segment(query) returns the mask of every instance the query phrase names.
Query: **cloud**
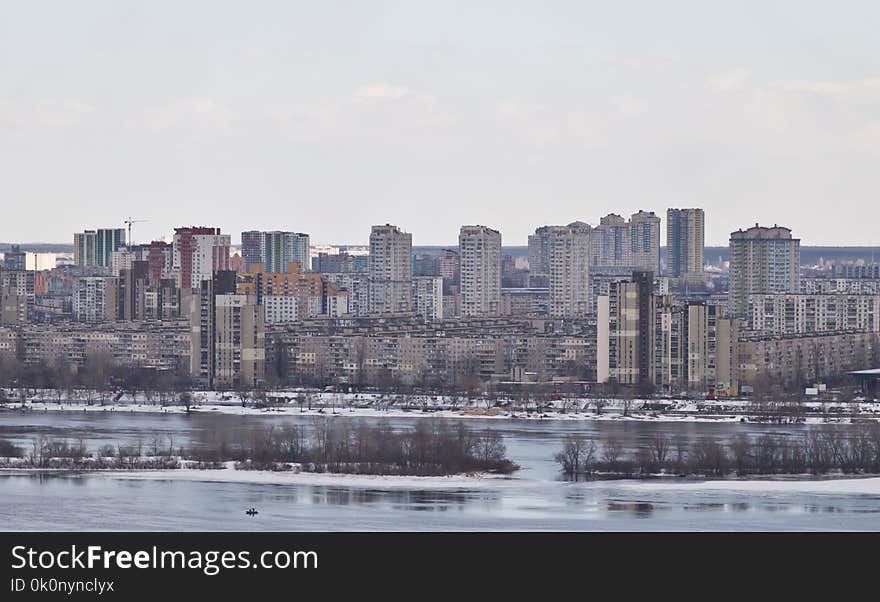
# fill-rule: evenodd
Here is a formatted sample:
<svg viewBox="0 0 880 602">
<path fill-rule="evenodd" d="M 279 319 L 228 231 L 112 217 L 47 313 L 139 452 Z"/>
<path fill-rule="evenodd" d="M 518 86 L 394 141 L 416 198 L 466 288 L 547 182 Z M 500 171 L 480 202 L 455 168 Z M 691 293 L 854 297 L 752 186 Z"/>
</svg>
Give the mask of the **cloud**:
<svg viewBox="0 0 880 602">
<path fill-rule="evenodd" d="M 859 145 L 862 149 L 872 152 L 880 152 L 880 120 L 872 120 L 863 125 L 863 127 L 855 133 L 854 138 L 855 143 Z"/>
<path fill-rule="evenodd" d="M 533 106 L 512 100 L 504 100 L 497 105 L 496 110 L 497 115 L 502 118 L 511 119 L 523 118 L 537 111 L 537 108 Z"/>
<path fill-rule="evenodd" d="M 210 98 L 182 98 L 159 107 L 146 110 L 148 122 L 152 127 L 159 129 L 177 127 L 184 125 L 198 125 L 214 127 L 228 127 L 236 118 L 234 111 L 229 107 Z"/>
<path fill-rule="evenodd" d="M 751 76 L 751 72 L 745 69 L 737 69 L 730 71 L 716 74 L 708 78 L 708 84 L 710 88 L 720 91 L 731 91 L 739 89 Z"/>
<path fill-rule="evenodd" d="M 0 102 L 0 116 L 3 116 L 3 120 L 13 125 L 22 126 L 51 127 L 64 127 L 80 125 L 97 112 L 97 108 L 91 105 L 76 101 L 63 101 L 49 100 L 29 103 Z"/>
<path fill-rule="evenodd" d="M 386 83 L 372 83 L 360 86 L 354 92 L 354 96 L 359 99 L 385 99 L 394 100 L 413 95 L 413 91 L 404 86 L 400 86 Z"/>
<path fill-rule="evenodd" d="M 781 81 L 775 83 L 774 87 L 784 92 L 797 93 L 804 93 L 816 95 L 852 98 L 872 98 L 880 96 L 880 78 L 867 78 L 859 80 L 846 81 L 808 80 Z"/>
<path fill-rule="evenodd" d="M 630 94 L 620 94 L 611 98 L 612 105 L 618 113 L 626 117 L 633 117 L 645 114 L 651 108 L 649 103 Z"/>
</svg>

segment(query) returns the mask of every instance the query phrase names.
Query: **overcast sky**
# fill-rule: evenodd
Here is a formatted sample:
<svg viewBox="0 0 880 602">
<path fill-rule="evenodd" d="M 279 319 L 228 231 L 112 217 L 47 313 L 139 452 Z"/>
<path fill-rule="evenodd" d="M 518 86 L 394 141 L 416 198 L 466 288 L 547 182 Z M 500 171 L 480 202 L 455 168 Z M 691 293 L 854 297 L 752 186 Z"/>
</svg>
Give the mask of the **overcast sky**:
<svg viewBox="0 0 880 602">
<path fill-rule="evenodd" d="M 0 241 L 69 242 L 75 229 L 119 225 L 129 215 L 150 221 L 134 226 L 135 241 L 161 237 L 180 225 L 218 225 L 236 241 L 243 229 L 286 229 L 310 232 L 314 243 L 365 243 L 371 224 L 391 222 L 413 233 L 414 244 L 456 243 L 459 225 L 478 222 L 500 229 L 505 244 L 523 244 L 536 226 L 581 220 L 595 224 L 602 214 L 654 210 L 664 219 L 667 206 L 705 208 L 708 244 L 726 244 L 729 232 L 755 223 L 788 225 L 805 244 L 877 244 L 880 161 L 880 2 L 667 1 L 329 2 L 70 1 L 0 0 Z"/>
</svg>

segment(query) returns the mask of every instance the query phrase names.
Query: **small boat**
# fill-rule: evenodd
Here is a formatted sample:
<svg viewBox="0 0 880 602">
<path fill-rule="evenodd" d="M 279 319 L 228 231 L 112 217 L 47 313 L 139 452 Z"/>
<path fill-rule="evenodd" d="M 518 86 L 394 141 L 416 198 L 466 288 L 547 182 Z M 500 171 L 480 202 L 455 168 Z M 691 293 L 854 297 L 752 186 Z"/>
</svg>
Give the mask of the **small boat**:
<svg viewBox="0 0 880 602">
<path fill-rule="evenodd" d="M 253 508 L 248 509 L 245 513 L 250 516 L 254 516 L 258 514 L 258 512 L 255 508 L 251 507 Z"/>
</svg>

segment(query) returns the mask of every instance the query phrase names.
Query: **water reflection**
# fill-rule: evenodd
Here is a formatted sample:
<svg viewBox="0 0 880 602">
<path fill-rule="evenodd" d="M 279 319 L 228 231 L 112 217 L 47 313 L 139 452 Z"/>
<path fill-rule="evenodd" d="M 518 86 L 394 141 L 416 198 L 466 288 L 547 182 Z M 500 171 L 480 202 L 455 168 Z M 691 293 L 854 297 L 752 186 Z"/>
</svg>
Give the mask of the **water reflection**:
<svg viewBox="0 0 880 602">
<path fill-rule="evenodd" d="M 610 512 L 626 512 L 637 518 L 649 518 L 653 515 L 655 508 L 654 504 L 647 502 L 629 502 L 609 501 L 606 508 Z"/>
<path fill-rule="evenodd" d="M 483 492 L 418 490 L 401 489 L 383 490 L 341 487 L 309 486 L 308 503 L 316 505 L 359 505 L 363 506 L 382 505 L 398 510 L 446 510 L 451 507 L 464 505 L 473 502 L 484 504 L 497 503 L 498 497 Z"/>
<path fill-rule="evenodd" d="M 683 506 L 683 510 L 688 511 L 716 511 L 722 509 L 724 509 L 727 504 L 721 503 L 699 503 L 695 504 L 687 504 Z"/>
<path fill-rule="evenodd" d="M 275 484 L 184 481 L 173 474 L 154 480 L 123 480 L 112 475 L 57 473 L 0 474 L 0 525 L 13 530 L 127 529 L 144 530 L 373 530 L 576 529 L 661 530 L 880 529 L 880 496 L 793 492 L 768 494 L 757 489 L 746 491 L 709 491 L 686 487 L 684 482 L 593 481 L 563 482 L 553 458 L 566 434 L 577 433 L 598 439 L 612 435 L 629 447 L 641 444 L 660 433 L 694 439 L 728 437 L 733 433 L 800 432 L 804 426 L 783 427 L 770 425 L 614 422 L 530 422 L 499 420 L 466 422 L 474 429 L 495 429 L 502 433 L 510 457 L 524 468 L 511 479 L 479 483 L 464 489 L 427 489 L 418 485 L 392 487 L 347 485 L 343 476 L 337 485 Z M 0 436 L 27 447 L 32 437 L 46 434 L 74 441 L 83 436 L 92 449 L 108 443 L 134 444 L 140 439 L 148 448 L 155 433 L 173 441 L 173 446 L 189 446 L 217 432 L 218 421 L 226 430 L 261 424 L 309 424 L 309 418 L 242 416 L 58 415 L 0 414 Z M 411 428 L 416 418 L 391 419 L 394 428 Z M 241 510 L 254 506 L 261 510 L 258 518 L 247 518 Z"/>
</svg>

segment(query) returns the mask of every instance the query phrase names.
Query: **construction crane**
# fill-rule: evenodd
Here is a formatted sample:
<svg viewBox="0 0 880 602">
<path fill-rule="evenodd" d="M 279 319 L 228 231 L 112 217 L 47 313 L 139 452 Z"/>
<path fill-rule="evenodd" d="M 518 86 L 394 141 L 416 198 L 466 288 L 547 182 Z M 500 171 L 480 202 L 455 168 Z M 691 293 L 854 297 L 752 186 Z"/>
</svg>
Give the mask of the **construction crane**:
<svg viewBox="0 0 880 602">
<path fill-rule="evenodd" d="M 149 220 L 135 219 L 129 217 L 122 222 L 127 225 L 128 230 L 127 235 L 127 245 L 131 246 L 133 243 L 131 236 L 131 232 L 132 224 L 137 223 L 143 223 Z"/>
</svg>

